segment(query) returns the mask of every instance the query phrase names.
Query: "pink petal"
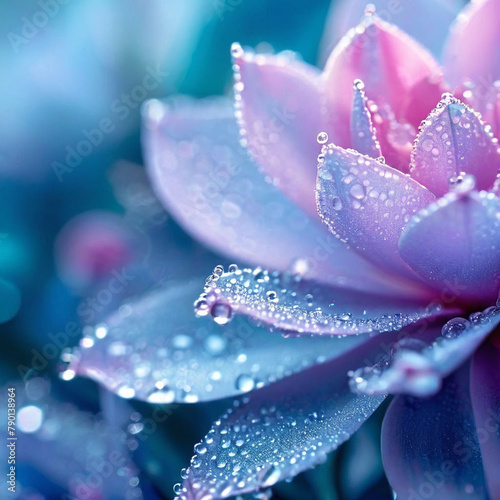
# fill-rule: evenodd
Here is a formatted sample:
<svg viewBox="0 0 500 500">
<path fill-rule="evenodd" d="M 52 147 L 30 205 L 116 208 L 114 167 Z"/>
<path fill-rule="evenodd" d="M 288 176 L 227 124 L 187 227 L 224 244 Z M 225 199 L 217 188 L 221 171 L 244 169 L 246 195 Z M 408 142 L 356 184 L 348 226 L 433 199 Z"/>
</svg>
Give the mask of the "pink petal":
<svg viewBox="0 0 500 500">
<path fill-rule="evenodd" d="M 411 36 L 428 49 L 439 59 L 447 36 L 449 27 L 464 4 L 464 0 L 417 0 L 419 2 L 386 0 L 374 0 L 369 3 L 374 5 L 380 18 L 397 26 Z M 336 43 L 349 29 L 357 25 L 368 3 L 366 0 L 338 0 L 332 3 L 322 45 L 323 61 L 327 58 Z"/>
<path fill-rule="evenodd" d="M 500 200 L 493 193 L 480 192 L 450 193 L 416 215 L 411 221 L 401 236 L 399 243 L 399 254 L 419 275 L 448 296 L 451 302 L 463 301 L 493 301 L 497 298 L 500 279 Z"/>
<path fill-rule="evenodd" d="M 308 213 L 316 217 L 314 193 L 317 146 L 316 138 L 319 132 L 326 130 L 323 99 L 318 88 L 319 72 L 313 67 L 301 62 L 290 55 L 257 55 L 251 52 L 244 52 L 239 45 L 235 44 L 232 49 L 235 71 L 236 113 L 240 123 L 243 143 L 248 147 L 254 159 L 272 179 L 277 186 Z"/>
<path fill-rule="evenodd" d="M 415 41 L 394 26 L 382 21 L 375 15 L 367 15 L 358 27 L 350 31 L 339 43 L 332 53 L 326 65 L 323 82 L 331 113 L 331 125 L 338 145 L 346 147 L 346 137 L 341 134 L 350 113 L 349 105 L 352 82 L 357 79 L 362 79 L 366 86 L 366 94 L 379 105 L 388 104 L 394 112 L 398 121 L 403 120 L 416 128 L 433 108 L 440 98 L 443 88 L 441 69 L 431 55 Z"/>
<path fill-rule="evenodd" d="M 434 195 L 408 176 L 378 161 L 351 150 L 345 150 L 332 144 L 324 148 L 325 160 L 319 165 L 317 191 L 318 211 L 332 233 L 368 259 L 388 270 L 410 277 L 415 276 L 399 256 L 397 245 L 401 233 L 413 214 L 425 207 L 435 199 Z"/>
<path fill-rule="evenodd" d="M 238 131 L 234 120 L 232 101 L 223 98 L 199 101 L 176 98 L 165 104 L 152 100 L 145 109 L 144 150 L 150 176 L 158 197 L 182 226 L 196 238 L 211 248 L 225 255 L 257 265 L 264 265 L 280 270 L 289 270 L 296 264 L 307 277 L 338 283 L 357 288 L 376 290 L 384 289 L 384 293 L 397 289 L 397 284 L 383 276 L 370 264 L 348 249 L 296 206 L 274 186 L 269 184 L 238 142 Z"/>
<path fill-rule="evenodd" d="M 490 189 L 500 168 L 500 154 L 497 140 L 493 138 L 482 122 L 480 117 L 470 108 L 449 94 L 446 94 L 440 102 L 437 107 L 423 123 L 412 154 L 411 175 L 437 195 L 441 196 L 449 191 L 450 180 L 464 174 L 470 174 L 475 176 L 478 189 Z"/>
<path fill-rule="evenodd" d="M 473 359 L 471 366 L 471 396 L 477 432 L 478 434 L 486 479 L 492 499 L 500 490 L 500 477 L 498 473 L 498 465 L 500 461 L 500 352 L 487 341 L 476 354 Z"/>
<path fill-rule="evenodd" d="M 227 322 L 236 314 L 243 314 L 282 332 L 288 334 L 300 334 L 337 335 L 395 331 L 423 319 L 447 314 L 440 305 L 423 298 L 404 299 L 350 291 L 303 279 L 299 276 L 266 271 L 259 268 L 255 269 L 232 270 L 220 276 L 212 276 L 208 279 L 204 292 L 195 306 L 196 313 L 206 315 L 209 311 L 217 322 Z"/>
<path fill-rule="evenodd" d="M 362 154 L 375 158 L 379 158 L 382 154 L 376 135 L 376 132 L 373 126 L 371 116 L 367 106 L 367 99 L 363 89 L 365 84 L 360 80 L 354 81 L 354 94 L 352 102 L 351 121 L 351 144 L 352 148 Z"/>
<path fill-rule="evenodd" d="M 498 50 L 500 43 L 499 21 L 500 17 L 500 3 L 496 0 L 480 0 L 469 3 L 458 17 L 456 23 L 452 28 L 445 49 L 445 72 L 447 80 L 455 87 L 467 81 L 472 81 L 483 89 L 488 89 L 495 81 L 500 79 L 500 56 Z"/>
</svg>

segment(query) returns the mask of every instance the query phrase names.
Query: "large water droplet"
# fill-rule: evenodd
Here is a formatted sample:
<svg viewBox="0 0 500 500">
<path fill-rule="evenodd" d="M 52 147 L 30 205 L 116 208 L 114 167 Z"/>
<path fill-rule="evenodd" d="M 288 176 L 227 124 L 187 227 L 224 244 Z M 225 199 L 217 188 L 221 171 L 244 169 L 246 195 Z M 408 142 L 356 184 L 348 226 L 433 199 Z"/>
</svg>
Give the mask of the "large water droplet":
<svg viewBox="0 0 500 500">
<path fill-rule="evenodd" d="M 244 392 L 248 392 L 255 388 L 255 382 L 253 378 L 249 375 L 245 374 L 241 374 L 236 380 L 236 388 L 240 391 Z"/>
<path fill-rule="evenodd" d="M 441 332 L 443 337 L 450 338 L 457 338 L 469 327 L 471 323 L 467 319 L 461 318 L 454 318 L 447 322 L 442 328 Z"/>
<path fill-rule="evenodd" d="M 213 305 L 211 310 L 211 314 L 213 317 L 215 322 L 221 325 L 225 325 L 231 320 L 232 314 L 232 310 L 230 305 L 222 302 L 218 302 Z"/>
<path fill-rule="evenodd" d="M 317 137 L 317 142 L 320 144 L 325 144 L 328 140 L 328 134 L 325 132 L 320 132 Z"/>
</svg>

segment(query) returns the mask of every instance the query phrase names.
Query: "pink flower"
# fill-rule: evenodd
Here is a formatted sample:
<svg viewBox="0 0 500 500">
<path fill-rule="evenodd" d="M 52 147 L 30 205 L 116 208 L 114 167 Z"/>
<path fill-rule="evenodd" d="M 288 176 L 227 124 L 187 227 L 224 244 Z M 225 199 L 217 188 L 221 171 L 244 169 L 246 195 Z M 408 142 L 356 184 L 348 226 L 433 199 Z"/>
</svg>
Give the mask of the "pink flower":
<svg viewBox="0 0 500 500">
<path fill-rule="evenodd" d="M 437 498 L 497 498 L 500 492 L 497 469 L 500 458 L 500 356 L 497 329 L 500 319 L 497 301 L 500 276 L 500 207 L 497 178 L 500 165 L 498 145 L 500 60 L 498 56 L 500 4 L 494 0 L 471 3 L 460 15 L 447 40 L 444 73 L 431 54 L 410 37 L 367 10 L 364 20 L 337 44 L 321 73 L 290 54 L 256 55 L 234 44 L 235 98 L 240 141 L 254 161 L 246 160 L 236 143 L 238 136 L 230 103 L 224 98 L 195 102 L 180 98 L 164 103 L 151 100 L 145 110 L 145 149 L 151 177 L 161 200 L 187 230 L 217 252 L 263 268 L 215 268 L 194 308 L 199 316 L 213 316 L 216 325 L 202 318 L 203 333 L 185 315 L 185 301 L 193 292 L 190 284 L 136 302 L 126 317 L 117 313 L 108 322 L 106 335 L 79 356 L 77 371 L 96 378 L 113 391 L 134 385 L 134 396 L 153 402 L 196 402 L 253 391 L 224 415 L 195 449 L 196 453 L 177 490 L 180 499 L 218 499 L 264 488 L 313 466 L 352 435 L 389 394 L 396 394 L 385 416 L 382 438 L 385 472 L 399 499 L 429 498 L 429 484 Z M 118 337 L 132 347 L 119 355 L 102 354 Z M 149 375 L 134 375 L 134 368 L 148 358 Z M 172 350 L 161 359 L 159 347 Z M 156 345 L 143 343 L 151 335 Z"/>
</svg>

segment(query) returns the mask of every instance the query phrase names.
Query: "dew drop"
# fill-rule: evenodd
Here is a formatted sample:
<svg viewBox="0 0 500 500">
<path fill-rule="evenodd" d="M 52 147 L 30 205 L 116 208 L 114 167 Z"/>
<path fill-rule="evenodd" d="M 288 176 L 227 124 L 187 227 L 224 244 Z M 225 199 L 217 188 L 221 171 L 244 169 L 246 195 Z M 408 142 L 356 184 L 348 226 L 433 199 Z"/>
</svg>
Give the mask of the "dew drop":
<svg viewBox="0 0 500 500">
<path fill-rule="evenodd" d="M 204 299 L 199 298 L 201 299 L 196 300 L 194 304 L 194 306 L 195 314 L 199 317 L 205 316 L 208 315 L 209 311 L 209 306 L 208 302 Z"/>
<path fill-rule="evenodd" d="M 255 383 L 254 379 L 250 376 L 246 374 L 240 374 L 236 380 L 236 389 L 242 392 L 248 392 L 255 388 Z"/>
<path fill-rule="evenodd" d="M 231 273 L 235 273 L 239 269 L 237 264 L 230 264 L 228 267 L 228 272 Z"/>
<path fill-rule="evenodd" d="M 224 325 L 228 323 L 231 319 L 232 315 L 232 310 L 230 305 L 222 302 L 218 302 L 213 305 L 211 310 L 211 314 L 213 317 L 215 322 L 220 325 Z"/>
<path fill-rule="evenodd" d="M 328 140 L 328 134 L 325 132 L 320 132 L 317 136 L 317 142 L 320 144 L 325 144 Z"/>
<path fill-rule="evenodd" d="M 350 189 L 350 193 L 354 198 L 358 200 L 362 200 L 365 196 L 365 187 L 360 184 L 354 184 Z"/>
<path fill-rule="evenodd" d="M 441 332 L 442 336 L 450 339 L 459 337 L 471 324 L 467 319 L 461 318 L 453 318 L 444 325 Z"/>
<path fill-rule="evenodd" d="M 342 202 L 340 198 L 336 196 L 332 198 L 332 203 L 334 210 L 338 211 L 342 209 Z"/>
<path fill-rule="evenodd" d="M 279 298 L 276 292 L 274 291 L 268 291 L 266 294 L 267 300 L 271 302 L 275 303 L 279 302 Z"/>
</svg>

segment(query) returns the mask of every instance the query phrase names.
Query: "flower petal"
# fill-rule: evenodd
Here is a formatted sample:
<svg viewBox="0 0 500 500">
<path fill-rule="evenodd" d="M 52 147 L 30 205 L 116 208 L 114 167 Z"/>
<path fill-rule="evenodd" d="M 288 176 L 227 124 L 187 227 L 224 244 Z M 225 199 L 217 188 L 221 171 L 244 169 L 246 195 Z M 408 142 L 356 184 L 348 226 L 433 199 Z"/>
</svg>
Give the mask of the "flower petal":
<svg viewBox="0 0 500 500">
<path fill-rule="evenodd" d="M 368 14 L 360 24 L 342 39 L 332 53 L 326 65 L 324 73 L 324 88 L 330 104 L 332 132 L 338 146 L 349 147 L 345 141 L 341 142 L 338 138 L 343 139 L 341 132 L 347 122 L 350 111 L 349 107 L 352 82 L 356 79 L 361 79 L 365 83 L 367 95 L 379 105 L 388 104 L 394 112 L 398 121 L 403 120 L 416 127 L 428 114 L 439 100 L 443 90 L 442 76 L 440 67 L 430 54 L 414 40 L 394 26 L 379 19 L 376 15 Z"/>
<path fill-rule="evenodd" d="M 448 29 L 465 2 L 461 0 L 420 0 L 416 2 L 406 2 L 390 0 L 373 0 L 371 3 L 376 7 L 378 15 L 386 21 L 396 25 L 432 52 L 439 61 L 448 33 Z M 340 38 L 350 29 L 357 25 L 367 5 L 367 0 L 340 0 L 332 4 L 322 44 L 323 51 L 326 58 Z"/>
<path fill-rule="evenodd" d="M 19 382 L 10 383 L 8 387 L 14 387 L 16 396 L 16 450 L 17 456 L 16 475 L 18 489 L 22 483 L 24 493 L 37 486 L 37 478 L 41 477 L 56 491 L 38 491 L 40 495 L 26 496 L 21 498 L 76 498 L 80 499 L 117 498 L 157 499 L 156 494 L 152 494 L 147 483 L 139 482 L 139 471 L 131 458 L 127 443 L 128 434 L 101 418 L 80 410 L 71 403 L 58 401 L 48 380 L 39 377 L 30 379 L 26 384 Z M 7 397 L 0 405 L 1 416 L 7 423 Z M 1 391 L 7 393 L 6 387 Z"/>
<path fill-rule="evenodd" d="M 480 449 L 472 412 L 468 383 L 468 366 L 445 380 L 442 390 L 436 395 L 428 399 L 418 399 L 411 396 L 397 396 L 392 402 L 387 411 L 382 428 L 382 457 L 387 477 L 398 498 L 407 499 L 436 497 L 442 500 L 458 500 L 465 499 L 484 500 L 486 496 Z"/>
<path fill-rule="evenodd" d="M 470 108 L 449 94 L 446 94 L 436 108 L 424 122 L 418 137 L 412 154 L 411 175 L 438 196 L 442 196 L 449 191 L 450 180 L 464 174 L 470 174 L 475 176 L 478 189 L 490 189 L 500 168 L 500 155 L 498 143 L 485 128 L 480 117 Z"/>
<path fill-rule="evenodd" d="M 349 438 L 383 401 L 383 397 L 354 396 L 347 387 L 346 372 L 355 360 L 369 353 L 373 347 L 372 341 L 370 350 L 363 348 L 332 363 L 325 363 L 302 372 L 254 393 L 226 413 L 213 427 L 201 443 L 195 447 L 195 453 L 179 499 L 188 500 L 205 498 L 220 499 L 270 486 L 279 481 L 292 477 L 324 460 L 327 454 Z"/>
<path fill-rule="evenodd" d="M 176 218 L 192 235 L 220 253 L 257 265 L 264 265 L 281 270 L 288 270 L 299 261 L 306 264 L 308 276 L 321 281 L 337 282 L 340 277 L 347 286 L 371 290 L 397 289 L 397 285 L 381 275 L 375 267 L 348 249 L 292 203 L 275 187 L 269 184 L 238 142 L 238 133 L 231 100 L 222 98 L 199 101 L 177 98 L 163 104 L 158 101 L 150 101 L 145 110 L 145 153 L 150 175 L 158 196 Z"/>
<path fill-rule="evenodd" d="M 399 243 L 399 252 L 402 258 L 421 276 L 438 289 L 447 289 L 457 300 L 480 301 L 493 301 L 497 298 L 500 279 L 500 200 L 493 193 L 473 192 L 450 193 L 414 216 L 402 234 Z M 463 183 L 464 190 L 469 182 L 466 178 Z"/>
<path fill-rule="evenodd" d="M 488 88 L 495 81 L 500 79 L 500 59 L 497 48 L 500 43 L 500 32 L 498 22 L 500 15 L 500 5 L 497 0 L 481 0 L 469 3 L 458 17 L 456 22 L 450 31 L 450 35 L 445 48 L 445 71 L 447 80 L 455 87 L 468 80 L 475 82 L 484 88 Z"/>
<path fill-rule="evenodd" d="M 299 61 L 287 53 L 275 55 L 257 55 L 251 52 L 246 52 L 237 44 L 233 44 L 232 51 L 235 70 L 236 115 L 239 119 L 244 144 L 248 146 L 252 156 L 273 180 L 276 185 L 296 203 L 312 216 L 316 216 L 314 195 L 315 173 L 315 161 L 317 154 L 317 135 L 326 129 L 324 107 L 318 85 L 320 73 L 313 67 Z"/>
<path fill-rule="evenodd" d="M 377 140 L 376 134 L 367 105 L 367 99 L 363 89 L 365 84 L 360 80 L 354 81 L 354 95 L 352 103 L 351 118 L 351 147 L 360 153 L 374 158 L 378 158 L 382 156 L 380 145 Z"/>
<path fill-rule="evenodd" d="M 201 298 L 201 311 L 204 315 L 209 310 L 216 319 L 220 313 L 229 318 L 234 313 L 246 315 L 289 334 L 299 334 L 310 333 L 328 335 L 358 334 L 370 332 L 381 332 L 398 330 L 421 319 L 443 314 L 441 306 L 425 307 L 429 302 L 423 299 L 406 300 L 360 293 L 327 286 L 292 275 L 265 271 L 259 268 L 231 271 L 209 281 Z M 195 309 L 200 313 L 200 304 Z"/>
<path fill-rule="evenodd" d="M 500 351 L 487 341 L 474 356 L 471 366 L 471 374 L 470 389 L 475 421 L 483 459 L 483 464 L 491 498 L 500 491 L 500 478 L 498 474 L 498 465 L 500 461 Z"/>
<path fill-rule="evenodd" d="M 325 160 L 319 164 L 317 188 L 318 211 L 332 233 L 352 247 L 363 256 L 388 270 L 410 277 L 415 276 L 398 255 L 397 242 L 403 229 L 413 214 L 425 207 L 435 199 L 434 195 L 408 176 L 380 162 L 353 151 L 330 145 L 324 149 Z"/>
<path fill-rule="evenodd" d="M 398 342 L 387 356 L 375 365 L 367 368 L 362 368 L 352 372 L 350 381 L 352 389 L 361 394 L 393 394 L 398 393 L 409 394 L 419 397 L 424 397 L 435 394 L 441 387 L 442 379 L 451 373 L 472 355 L 484 340 L 500 323 L 500 313 L 487 310 L 482 313 L 473 315 L 474 323 L 462 318 L 455 318 L 446 323 L 442 328 L 434 327 L 435 336 L 441 335 L 433 340 L 432 346 L 422 341 L 421 334 L 416 338 L 409 337 Z"/>
<path fill-rule="evenodd" d="M 153 403 L 192 402 L 212 400 L 237 395 L 266 385 L 307 367 L 340 355 L 367 340 L 362 336 L 342 339 L 306 338 L 287 339 L 251 324 L 241 315 L 224 327 L 207 318 L 197 319 L 191 306 L 201 283 L 194 282 L 168 288 L 154 293 L 130 304 L 126 304 L 104 322 L 86 332 L 73 356 L 67 373 L 76 373 L 93 379 L 111 391 L 125 397 L 133 397 Z"/>
</svg>

